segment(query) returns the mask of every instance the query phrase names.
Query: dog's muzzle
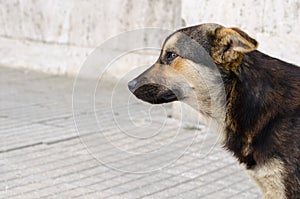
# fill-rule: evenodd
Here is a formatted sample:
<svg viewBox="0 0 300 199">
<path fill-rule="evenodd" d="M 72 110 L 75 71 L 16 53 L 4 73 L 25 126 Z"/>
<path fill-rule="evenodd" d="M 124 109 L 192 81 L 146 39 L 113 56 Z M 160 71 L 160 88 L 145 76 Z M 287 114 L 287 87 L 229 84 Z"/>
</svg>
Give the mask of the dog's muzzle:
<svg viewBox="0 0 300 199">
<path fill-rule="evenodd" d="M 165 86 L 153 83 L 151 83 L 139 85 L 137 80 L 135 79 L 128 83 L 128 87 L 131 92 L 138 98 L 144 101 L 148 102 L 152 104 L 157 104 L 166 103 L 179 100 L 178 99 L 176 93 L 176 91 L 173 91 Z"/>
</svg>

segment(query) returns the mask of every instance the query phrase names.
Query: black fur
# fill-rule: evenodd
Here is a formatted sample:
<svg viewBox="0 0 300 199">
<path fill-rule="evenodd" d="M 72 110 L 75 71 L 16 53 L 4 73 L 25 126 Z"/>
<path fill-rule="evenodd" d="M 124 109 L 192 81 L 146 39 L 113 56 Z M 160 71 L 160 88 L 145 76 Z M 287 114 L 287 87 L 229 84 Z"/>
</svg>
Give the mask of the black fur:
<svg viewBox="0 0 300 199">
<path fill-rule="evenodd" d="M 232 96 L 228 96 L 228 102 L 232 103 L 232 109 L 226 111 L 230 115 L 230 119 L 237 123 L 236 128 L 227 127 L 225 148 L 233 152 L 240 162 L 246 164 L 248 169 L 251 169 L 258 164 L 263 164 L 268 160 L 272 158 L 278 158 L 284 162 L 285 172 L 284 181 L 287 197 L 290 198 L 300 197 L 300 68 L 296 66 L 268 56 L 258 51 L 254 51 L 244 55 L 243 61 L 234 76 L 231 72 L 223 72 L 227 83 L 227 90 L 234 93 L 234 99 L 231 99 Z M 250 147 L 250 154 L 244 155 L 241 152 L 246 143 L 247 137 L 253 137 Z"/>
</svg>

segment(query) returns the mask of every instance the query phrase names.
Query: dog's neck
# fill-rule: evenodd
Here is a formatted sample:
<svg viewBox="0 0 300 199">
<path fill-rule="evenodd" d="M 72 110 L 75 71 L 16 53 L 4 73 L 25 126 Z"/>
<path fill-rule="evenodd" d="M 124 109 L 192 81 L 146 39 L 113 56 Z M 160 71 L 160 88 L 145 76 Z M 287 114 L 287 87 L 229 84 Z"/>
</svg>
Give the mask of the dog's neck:
<svg viewBox="0 0 300 199">
<path fill-rule="evenodd" d="M 258 51 L 254 51 L 245 55 L 241 64 L 235 71 L 221 71 L 223 81 L 225 90 L 226 99 L 224 111 L 222 111 L 223 102 L 215 103 L 216 106 L 211 106 L 214 110 L 209 111 L 201 109 L 200 99 L 191 99 L 185 102 L 198 111 L 206 118 L 206 123 L 210 126 L 212 131 L 221 131 L 221 141 L 227 149 L 234 153 L 240 162 L 245 164 L 247 168 L 251 168 L 258 164 L 263 160 L 257 152 L 254 142 L 261 142 L 265 144 L 269 143 L 267 139 L 271 132 L 269 127 L 272 123 L 279 115 L 289 113 L 294 111 L 300 107 L 299 99 L 294 97 L 300 95 L 299 81 L 300 74 L 297 67 L 292 65 L 270 57 Z M 290 69 L 284 72 L 281 67 L 283 65 Z M 287 90 L 284 82 L 288 83 L 291 88 Z"/>
</svg>

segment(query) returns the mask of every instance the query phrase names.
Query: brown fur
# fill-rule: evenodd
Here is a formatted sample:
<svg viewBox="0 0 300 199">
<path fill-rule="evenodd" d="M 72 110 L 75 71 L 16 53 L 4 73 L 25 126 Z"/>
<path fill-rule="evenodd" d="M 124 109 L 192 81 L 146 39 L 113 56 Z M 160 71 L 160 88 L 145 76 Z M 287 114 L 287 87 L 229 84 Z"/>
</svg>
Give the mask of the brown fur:
<svg viewBox="0 0 300 199">
<path fill-rule="evenodd" d="M 230 70 L 235 71 L 242 61 L 243 53 L 251 52 L 257 48 L 258 44 L 255 40 L 250 37 L 245 33 L 237 28 L 218 28 L 215 32 L 215 39 L 213 45 L 211 49 L 211 54 L 213 59 L 215 63 L 223 66 L 226 70 Z"/>
</svg>

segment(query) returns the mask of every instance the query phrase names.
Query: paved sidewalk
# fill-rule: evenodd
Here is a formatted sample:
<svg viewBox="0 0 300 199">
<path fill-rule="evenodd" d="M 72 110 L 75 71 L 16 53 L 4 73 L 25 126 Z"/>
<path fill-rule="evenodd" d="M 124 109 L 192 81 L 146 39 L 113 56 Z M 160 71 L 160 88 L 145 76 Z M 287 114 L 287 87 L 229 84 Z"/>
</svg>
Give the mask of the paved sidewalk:
<svg viewBox="0 0 300 199">
<path fill-rule="evenodd" d="M 182 124 L 177 120 L 166 116 L 170 105 L 160 106 L 151 106 L 140 102 L 130 95 L 127 89 L 121 89 L 108 84 L 95 89 L 94 96 L 90 96 L 89 80 L 83 80 L 77 83 L 74 90 L 76 94 L 72 106 L 73 79 L 53 76 L 31 72 L 0 67 L 0 194 L 0 198 L 20 198 L 24 199 L 43 198 L 120 198 L 128 199 L 139 198 L 207 198 L 215 199 L 222 198 L 260 198 L 260 193 L 258 189 L 231 155 L 215 144 L 217 139 L 216 135 L 206 132 L 204 127 L 190 128 Z M 92 98 L 95 99 L 92 105 L 86 98 Z"/>
</svg>

